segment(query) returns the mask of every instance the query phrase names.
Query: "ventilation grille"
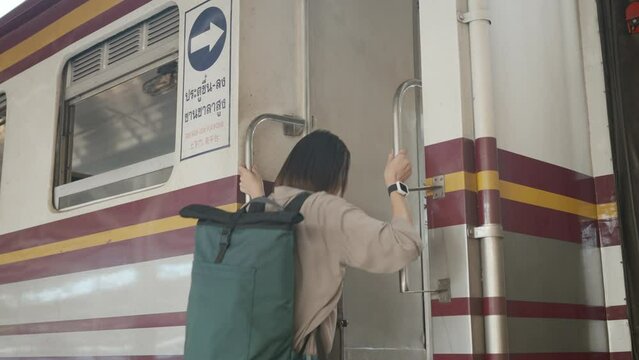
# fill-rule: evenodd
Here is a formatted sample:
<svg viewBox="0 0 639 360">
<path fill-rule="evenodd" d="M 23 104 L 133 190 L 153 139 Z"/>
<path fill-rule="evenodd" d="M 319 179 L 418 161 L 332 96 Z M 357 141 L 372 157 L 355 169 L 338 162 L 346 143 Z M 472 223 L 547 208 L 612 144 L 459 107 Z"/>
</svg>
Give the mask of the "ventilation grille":
<svg viewBox="0 0 639 360">
<path fill-rule="evenodd" d="M 86 52 L 76 57 L 71 60 L 71 81 L 74 82 L 78 81 L 86 77 L 99 71 L 102 67 L 102 47 L 97 47 Z"/>
<path fill-rule="evenodd" d="M 141 27 L 135 27 L 119 34 L 107 41 L 106 46 L 108 57 L 107 65 L 111 65 L 132 55 L 140 51 L 141 49 Z"/>
<path fill-rule="evenodd" d="M 163 40 L 177 35 L 179 30 L 179 13 L 178 8 L 174 7 L 162 13 L 161 13 L 147 22 L 148 29 L 147 30 L 147 46 L 151 46 Z"/>
<path fill-rule="evenodd" d="M 136 25 L 108 39 L 104 42 L 72 58 L 69 63 L 70 69 L 69 85 L 77 82 L 128 59 L 142 52 L 147 48 L 151 48 L 169 42 L 177 42 L 177 35 L 179 31 L 179 13 L 178 8 L 174 6 L 156 15 L 144 22 Z"/>
</svg>

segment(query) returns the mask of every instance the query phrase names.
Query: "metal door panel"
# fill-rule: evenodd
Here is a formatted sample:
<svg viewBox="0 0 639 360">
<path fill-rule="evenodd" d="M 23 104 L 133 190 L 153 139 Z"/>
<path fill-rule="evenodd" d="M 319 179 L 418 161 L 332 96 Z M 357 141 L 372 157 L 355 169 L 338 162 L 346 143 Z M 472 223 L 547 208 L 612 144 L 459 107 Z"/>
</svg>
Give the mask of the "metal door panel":
<svg viewBox="0 0 639 360">
<path fill-rule="evenodd" d="M 386 158 L 392 148 L 393 134 L 392 100 L 397 86 L 405 80 L 415 77 L 414 52 L 413 1 L 360 0 L 309 1 L 310 100 L 311 113 L 315 120 L 315 128 L 329 129 L 345 141 L 352 153 L 351 170 L 346 198 L 378 219 L 391 219 L 390 206 L 382 176 Z M 425 359 L 424 334 L 424 297 L 420 294 L 399 294 L 398 274 L 370 274 L 350 268 L 346 276 L 344 292 L 344 314 L 349 324 L 343 334 L 345 359 Z M 404 110 L 403 147 L 408 149 L 415 166 L 419 164 L 423 149 L 418 142 L 415 124 L 414 96 L 409 94 Z M 422 261 L 415 261 L 409 271 L 414 288 L 422 288 Z M 411 201 L 417 215 L 415 219 L 417 229 L 421 221 L 418 217 L 420 212 L 418 198 L 414 195 Z M 410 185 L 418 185 L 417 175 L 412 177 Z M 332 358 L 339 359 L 339 351 L 333 351 Z M 335 338 L 338 347 L 340 334 Z M 420 173 L 416 167 L 414 173 Z"/>
</svg>

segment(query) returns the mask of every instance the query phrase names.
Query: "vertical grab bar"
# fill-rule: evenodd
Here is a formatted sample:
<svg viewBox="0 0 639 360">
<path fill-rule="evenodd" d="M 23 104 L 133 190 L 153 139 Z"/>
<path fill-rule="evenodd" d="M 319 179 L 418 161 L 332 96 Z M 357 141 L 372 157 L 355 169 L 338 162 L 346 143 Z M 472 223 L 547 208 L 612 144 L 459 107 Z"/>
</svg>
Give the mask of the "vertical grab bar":
<svg viewBox="0 0 639 360">
<path fill-rule="evenodd" d="M 245 166 L 249 169 L 251 169 L 253 164 L 253 143 L 256 130 L 259 125 L 267 121 L 272 121 L 281 123 L 286 125 L 301 126 L 305 127 L 305 133 L 307 130 L 307 122 L 303 119 L 292 116 L 279 115 L 266 113 L 258 116 L 252 120 L 247 129 L 245 143 Z M 246 201 L 250 201 L 250 197 L 246 195 Z"/>
<path fill-rule="evenodd" d="M 402 115 L 402 103 L 405 95 L 410 88 L 421 88 L 421 81 L 416 79 L 411 79 L 404 82 L 398 87 L 394 96 L 393 105 L 393 150 L 395 156 L 400 152 L 400 134 L 401 130 L 400 126 Z M 400 293 L 411 293 L 422 292 L 420 291 L 412 291 L 409 287 L 409 281 L 406 268 L 400 270 L 399 274 L 400 282 Z M 418 132 L 421 128 L 420 124 L 418 119 Z"/>
<path fill-rule="evenodd" d="M 415 79 L 411 79 L 400 84 L 394 96 L 393 107 L 393 128 L 394 132 L 393 145 L 393 149 L 395 156 L 400 150 L 400 127 L 402 115 L 402 102 L 407 91 L 412 88 L 422 88 L 421 80 Z M 400 289 L 400 293 L 434 293 L 439 294 L 440 301 L 444 302 L 448 302 L 450 298 L 450 288 L 449 279 L 440 279 L 437 290 L 411 290 L 407 270 L 406 268 L 400 270 L 399 275 Z M 439 185 L 433 185 L 410 190 L 435 190 L 443 188 Z M 421 132 L 422 130 L 420 118 L 418 116 L 417 125 L 417 131 Z M 420 137 L 424 134 L 418 134 Z"/>
</svg>

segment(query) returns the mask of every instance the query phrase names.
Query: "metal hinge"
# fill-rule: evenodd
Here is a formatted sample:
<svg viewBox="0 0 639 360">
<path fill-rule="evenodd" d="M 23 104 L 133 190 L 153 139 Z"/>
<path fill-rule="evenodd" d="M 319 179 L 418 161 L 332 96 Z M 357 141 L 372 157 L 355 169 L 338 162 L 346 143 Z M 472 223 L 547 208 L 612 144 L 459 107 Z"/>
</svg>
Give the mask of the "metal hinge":
<svg viewBox="0 0 639 360">
<path fill-rule="evenodd" d="M 432 177 L 432 185 L 421 187 L 409 189 L 410 192 L 417 191 L 426 191 L 431 194 L 433 199 L 437 199 L 445 197 L 445 178 L 444 174 L 439 176 Z"/>
<path fill-rule="evenodd" d="M 433 290 L 410 290 L 408 286 L 407 282 L 402 283 L 400 287 L 400 293 L 405 294 L 427 293 L 431 294 L 436 295 L 439 302 L 444 303 L 448 303 L 451 301 L 451 297 L 450 278 L 445 278 L 443 279 L 438 279 L 438 285 L 437 289 Z"/>
<path fill-rule="evenodd" d="M 493 24 L 489 16 L 489 12 L 485 10 L 480 10 L 478 11 L 462 13 L 458 13 L 457 20 L 462 23 L 467 24 L 473 21 L 479 20 L 483 20 L 488 21 L 489 24 Z"/>
<path fill-rule="evenodd" d="M 286 124 L 282 124 L 283 128 L 283 132 L 285 136 L 294 137 L 296 137 L 300 136 L 304 134 L 305 126 L 301 125 Z M 311 124 L 307 124 L 307 126 L 311 126 L 312 129 L 312 123 L 313 119 L 311 119 Z M 295 117 L 295 115 L 291 115 L 287 114 L 286 116 Z"/>
<path fill-rule="evenodd" d="M 437 294 L 437 295 L 439 302 L 443 303 L 447 303 L 451 302 L 451 292 L 450 281 L 449 277 L 444 279 L 439 279 L 438 282 L 438 287 L 436 291 L 431 291 L 431 293 L 433 293 Z"/>
</svg>

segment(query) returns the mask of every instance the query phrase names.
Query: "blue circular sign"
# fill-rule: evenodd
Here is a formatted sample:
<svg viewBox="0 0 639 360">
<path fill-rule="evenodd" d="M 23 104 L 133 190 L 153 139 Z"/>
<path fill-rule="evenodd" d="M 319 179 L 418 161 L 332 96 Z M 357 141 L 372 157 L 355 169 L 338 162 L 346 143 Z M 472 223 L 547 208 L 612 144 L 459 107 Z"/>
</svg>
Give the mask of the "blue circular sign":
<svg viewBox="0 0 639 360">
<path fill-rule="evenodd" d="M 204 10 L 196 19 L 189 33 L 188 52 L 189 62 L 194 69 L 200 71 L 204 71 L 211 67 L 218 59 L 224 47 L 227 33 L 227 22 L 223 12 L 218 7 L 211 7 Z"/>
</svg>

